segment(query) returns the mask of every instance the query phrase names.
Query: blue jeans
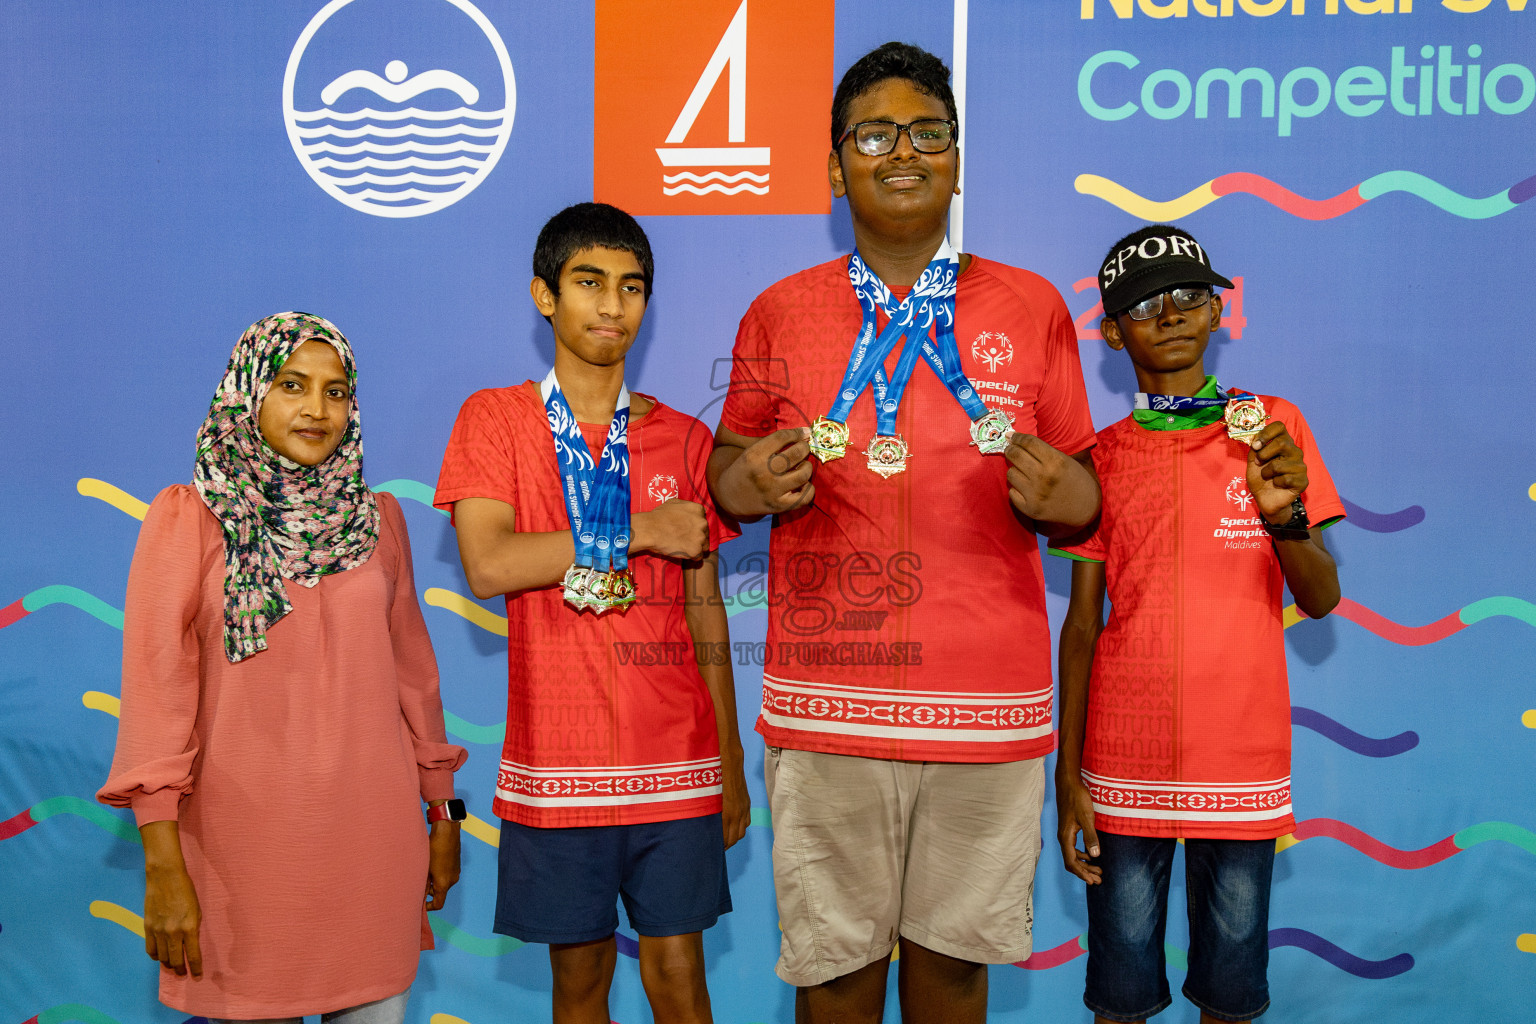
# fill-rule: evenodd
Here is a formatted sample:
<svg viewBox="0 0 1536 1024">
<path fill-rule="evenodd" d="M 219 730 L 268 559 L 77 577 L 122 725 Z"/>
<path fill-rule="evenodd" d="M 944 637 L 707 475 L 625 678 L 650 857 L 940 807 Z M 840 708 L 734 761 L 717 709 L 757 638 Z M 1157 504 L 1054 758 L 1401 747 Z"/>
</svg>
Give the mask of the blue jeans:
<svg viewBox="0 0 1536 1024">
<path fill-rule="evenodd" d="M 1268 913 L 1275 840 L 1186 839 L 1186 884 L 1191 938 L 1184 995 L 1206 1013 L 1221 1020 L 1244 1021 L 1258 1016 L 1267 1010 Z M 1161 1011 L 1171 1003 L 1164 952 L 1167 899 L 1176 839 L 1123 836 L 1099 831 L 1101 854 L 1094 862 L 1104 870 L 1102 883 L 1086 887 L 1089 919 L 1085 1004 L 1099 1016 L 1116 1021 L 1139 1021 Z"/>
<path fill-rule="evenodd" d="M 394 996 L 321 1015 L 322 1024 L 402 1024 L 405 1015 L 409 994 L 409 989 Z M 239 1022 L 208 1018 L 210 1024 L 301 1024 L 302 1017 L 286 1018 Z"/>
</svg>

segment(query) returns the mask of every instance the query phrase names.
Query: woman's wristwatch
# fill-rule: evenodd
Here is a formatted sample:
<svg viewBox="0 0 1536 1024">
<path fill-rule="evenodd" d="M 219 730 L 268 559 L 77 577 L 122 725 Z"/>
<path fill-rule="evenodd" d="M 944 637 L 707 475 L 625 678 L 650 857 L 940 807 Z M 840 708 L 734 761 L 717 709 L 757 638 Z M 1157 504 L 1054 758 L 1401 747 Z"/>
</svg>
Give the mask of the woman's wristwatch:
<svg viewBox="0 0 1536 1024">
<path fill-rule="evenodd" d="M 462 823 L 467 817 L 467 811 L 463 800 L 454 798 L 447 800 L 440 804 L 428 807 L 426 814 L 426 820 L 429 824 L 449 820 Z"/>
</svg>

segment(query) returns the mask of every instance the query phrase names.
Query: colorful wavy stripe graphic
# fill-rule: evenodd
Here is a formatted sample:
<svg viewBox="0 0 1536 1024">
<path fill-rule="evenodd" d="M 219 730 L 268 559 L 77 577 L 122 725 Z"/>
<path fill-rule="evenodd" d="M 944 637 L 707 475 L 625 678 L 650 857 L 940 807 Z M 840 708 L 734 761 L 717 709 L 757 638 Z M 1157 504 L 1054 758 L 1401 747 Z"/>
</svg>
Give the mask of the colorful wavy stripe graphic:
<svg viewBox="0 0 1536 1024">
<path fill-rule="evenodd" d="M 0 609 L 0 629 L 7 627 L 31 613 L 53 604 L 65 604 L 76 608 L 119 630 L 123 629 L 123 612 L 84 590 L 65 585 L 51 585 L 34 590 L 22 598 Z"/>
<path fill-rule="evenodd" d="M 505 637 L 509 634 L 505 617 L 486 609 L 469 598 L 448 589 L 433 587 L 424 592 L 423 599 L 427 605 L 444 609 L 465 619 L 475 625 L 498 636 Z"/>
<path fill-rule="evenodd" d="M 445 709 L 444 714 L 446 728 L 449 734 L 463 742 L 500 745 L 505 741 L 505 722 L 482 726 L 468 721 Z"/>
<path fill-rule="evenodd" d="M 1316 934 L 1297 928 L 1279 928 L 1270 930 L 1268 947 L 1272 950 L 1285 946 L 1294 946 L 1317 956 L 1339 969 L 1362 979 L 1381 980 L 1397 976 L 1411 969 L 1416 962 L 1410 954 L 1402 953 L 1377 962 L 1356 956 Z"/>
<path fill-rule="evenodd" d="M 89 903 L 89 913 L 93 916 L 118 925 L 141 938 L 145 936 L 142 917 L 128 909 L 109 901 L 97 900 Z"/>
<path fill-rule="evenodd" d="M 436 937 L 465 952 L 477 957 L 490 958 L 503 956 L 523 946 L 523 942 L 509 936 L 495 935 L 490 938 L 479 937 L 456 926 L 434 913 L 428 913 L 430 928 Z"/>
<path fill-rule="evenodd" d="M 1034 950 L 1029 957 L 1022 961 L 1014 962 L 1014 966 L 1029 970 L 1048 970 L 1077 958 L 1087 952 L 1086 933 L 1072 938 L 1052 948 L 1043 950 Z"/>
<path fill-rule="evenodd" d="M 1378 513 L 1357 505 L 1345 498 L 1340 498 L 1347 515 L 1344 521 L 1369 532 L 1382 533 L 1392 533 L 1408 529 L 1425 520 L 1425 511 L 1421 506 L 1413 505 L 1392 513 Z"/>
<path fill-rule="evenodd" d="M 1329 818 L 1315 818 L 1299 822 L 1294 833 L 1277 843 L 1277 852 L 1312 838 L 1332 838 L 1385 865 L 1402 870 L 1418 870 L 1439 863 L 1463 851 L 1485 842 L 1500 841 L 1508 843 L 1536 856 L 1536 834 L 1512 823 L 1492 821 L 1469 826 L 1431 845 L 1415 850 L 1399 849 L 1388 845 L 1350 824 Z"/>
<path fill-rule="evenodd" d="M 100 691 L 87 691 L 82 694 L 81 701 L 84 707 L 116 717 L 120 717 L 121 707 L 120 698 Z"/>
<path fill-rule="evenodd" d="M 638 960 L 639 952 L 638 939 L 616 930 L 614 936 L 618 953 L 627 957 Z"/>
<path fill-rule="evenodd" d="M 67 1003 L 57 1005 L 41 1012 L 22 1024 L 69 1024 L 69 1022 L 82 1022 L 82 1024 L 121 1024 L 116 1019 L 88 1005 L 79 1003 Z M 200 1016 L 184 1019 L 183 1024 L 193 1024 L 204 1021 Z"/>
<path fill-rule="evenodd" d="M 1294 946 L 1315 955 L 1341 970 L 1361 978 L 1375 980 L 1393 977 L 1413 968 L 1415 959 L 1405 952 L 1378 962 L 1360 958 L 1312 932 L 1297 928 L 1278 928 L 1270 930 L 1268 944 L 1270 950 L 1286 946 Z M 1084 954 L 1087 949 L 1085 933 L 1048 950 L 1038 951 L 1025 961 L 1015 962 L 1014 966 L 1032 970 L 1047 970 L 1068 962 Z M 1164 949 L 1167 964 L 1176 970 L 1188 971 L 1187 951 L 1166 942 Z"/>
<path fill-rule="evenodd" d="M 1391 642 L 1406 646 L 1422 646 L 1435 643 L 1459 632 L 1466 627 L 1496 616 L 1512 618 L 1536 629 L 1536 604 L 1515 597 L 1495 596 L 1479 600 L 1432 623 L 1415 627 L 1401 625 L 1347 597 L 1342 597 L 1334 613 Z M 1292 605 L 1283 610 L 1283 624 L 1286 629 L 1307 618 Z"/>
<path fill-rule="evenodd" d="M 1091 174 L 1080 174 L 1073 184 L 1078 193 L 1094 196 L 1144 221 L 1159 222 L 1178 220 L 1226 196 L 1246 192 L 1300 219 L 1325 220 L 1342 216 L 1373 200 L 1393 192 L 1409 193 L 1453 215 L 1466 219 L 1484 219 L 1507 213 L 1536 194 L 1536 174 L 1499 193 L 1481 199 L 1464 196 L 1430 178 L 1415 172 L 1398 170 L 1382 172 L 1328 199 L 1316 200 L 1303 197 L 1265 177 L 1247 172 L 1231 172 L 1217 177 L 1170 201 L 1155 201 L 1142 196 L 1110 179 Z"/>
<path fill-rule="evenodd" d="M 403 478 L 389 480 L 371 487 L 376 492 L 389 492 L 399 499 L 415 501 L 439 513 L 445 517 L 450 517 L 447 511 L 433 508 L 434 487 L 418 481 Z"/>
<path fill-rule="evenodd" d="M 136 519 L 143 520 L 149 504 L 110 483 L 98 479 L 86 477 L 77 481 L 77 490 L 81 495 L 101 500 Z"/>
<path fill-rule="evenodd" d="M 1341 746 L 1361 755 L 1378 758 L 1395 756 L 1413 748 L 1419 744 L 1419 735 L 1411 730 L 1383 739 L 1375 739 L 1358 733 L 1316 710 L 1300 706 L 1291 706 L 1291 724 L 1310 729 Z"/>
<path fill-rule="evenodd" d="M 67 814 L 82 818 L 123 840 L 137 844 L 141 842 L 138 831 L 132 821 L 118 816 L 100 804 L 74 796 L 59 796 L 46 799 L 0 823 L 0 842 L 9 839 L 56 815 Z"/>
</svg>

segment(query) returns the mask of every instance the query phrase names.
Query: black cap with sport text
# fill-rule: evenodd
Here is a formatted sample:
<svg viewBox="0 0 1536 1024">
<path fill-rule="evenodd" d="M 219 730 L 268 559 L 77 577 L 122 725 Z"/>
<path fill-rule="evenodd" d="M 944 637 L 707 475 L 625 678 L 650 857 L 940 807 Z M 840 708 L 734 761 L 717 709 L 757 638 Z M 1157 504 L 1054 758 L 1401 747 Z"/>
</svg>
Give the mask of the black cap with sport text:
<svg viewBox="0 0 1536 1024">
<path fill-rule="evenodd" d="M 1182 229 L 1168 225 L 1153 225 L 1129 235 L 1110 252 L 1098 275 L 1103 308 L 1107 315 L 1117 315 L 1141 300 L 1179 285 L 1202 283 L 1227 288 L 1233 287 L 1232 282 L 1212 270 L 1206 253 L 1196 240 Z"/>
</svg>

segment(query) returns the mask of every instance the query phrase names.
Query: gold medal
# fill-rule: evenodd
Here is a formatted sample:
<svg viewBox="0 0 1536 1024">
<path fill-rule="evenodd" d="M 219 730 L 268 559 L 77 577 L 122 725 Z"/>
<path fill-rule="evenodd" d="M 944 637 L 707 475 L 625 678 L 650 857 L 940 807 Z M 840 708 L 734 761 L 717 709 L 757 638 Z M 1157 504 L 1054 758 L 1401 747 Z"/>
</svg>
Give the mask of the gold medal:
<svg viewBox="0 0 1536 1024">
<path fill-rule="evenodd" d="M 818 417 L 811 427 L 810 444 L 811 453 L 823 463 L 844 457 L 849 441 L 849 431 L 846 424 L 823 417 Z"/>
<path fill-rule="evenodd" d="M 627 568 L 623 570 L 616 570 L 610 574 L 609 595 L 609 604 L 612 609 L 621 610 L 633 603 L 636 598 L 636 590 L 632 573 Z"/>
<path fill-rule="evenodd" d="M 1260 433 L 1267 423 L 1267 414 L 1259 398 L 1254 395 L 1240 399 L 1229 399 L 1225 406 L 1224 415 L 1229 438 L 1248 444 Z"/>
<path fill-rule="evenodd" d="M 899 436 L 875 436 L 866 452 L 868 457 L 868 467 L 874 472 L 887 479 L 893 475 L 905 471 L 909 451 L 903 439 Z"/>
<path fill-rule="evenodd" d="M 1012 421 L 1003 411 L 993 409 L 970 424 L 971 444 L 977 447 L 982 454 L 1000 454 L 1007 448 L 1013 431 Z"/>
</svg>

